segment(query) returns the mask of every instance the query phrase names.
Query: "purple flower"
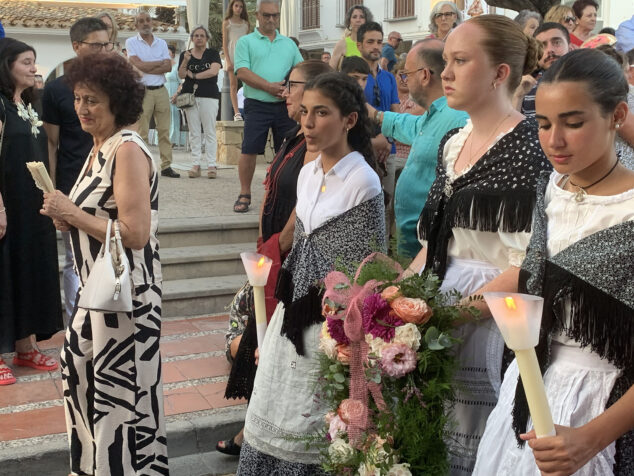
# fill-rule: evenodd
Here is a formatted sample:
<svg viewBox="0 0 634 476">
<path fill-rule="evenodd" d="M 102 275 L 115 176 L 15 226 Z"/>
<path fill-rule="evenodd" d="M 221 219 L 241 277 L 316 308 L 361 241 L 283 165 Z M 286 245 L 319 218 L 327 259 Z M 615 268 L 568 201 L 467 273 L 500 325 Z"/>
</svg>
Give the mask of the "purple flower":
<svg viewBox="0 0 634 476">
<path fill-rule="evenodd" d="M 345 333 L 344 327 L 344 323 L 343 319 L 333 318 L 328 317 L 326 320 L 329 334 L 338 344 L 348 345 L 350 341 L 349 340 Z"/>
<path fill-rule="evenodd" d="M 363 327 L 365 332 L 370 334 L 374 337 L 380 337 L 386 342 L 391 342 L 395 334 L 395 328 L 404 324 L 404 322 L 396 316 L 391 313 L 391 308 L 388 302 L 382 298 L 380 294 L 374 294 L 369 296 L 364 300 L 363 309 Z"/>
</svg>

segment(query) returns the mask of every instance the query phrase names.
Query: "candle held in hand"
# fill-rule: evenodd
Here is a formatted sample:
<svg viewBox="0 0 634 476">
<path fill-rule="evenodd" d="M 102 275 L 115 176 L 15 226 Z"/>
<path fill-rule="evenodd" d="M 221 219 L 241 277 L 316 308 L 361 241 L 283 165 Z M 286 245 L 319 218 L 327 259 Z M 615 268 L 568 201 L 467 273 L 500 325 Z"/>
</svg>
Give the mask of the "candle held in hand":
<svg viewBox="0 0 634 476">
<path fill-rule="evenodd" d="M 244 252 L 240 254 L 248 277 L 249 282 L 253 288 L 254 303 L 255 311 L 258 345 L 261 350 L 266 331 L 267 325 L 264 287 L 267 282 L 272 263 L 271 259 L 261 254 L 250 252 Z"/>
<path fill-rule="evenodd" d="M 484 297 L 507 346 L 514 351 L 534 427 L 538 437 L 556 435 L 540 369 L 534 348 L 538 344 L 543 306 L 543 298 L 536 296 L 513 293 L 513 294 L 494 292 L 484 293 Z"/>
</svg>

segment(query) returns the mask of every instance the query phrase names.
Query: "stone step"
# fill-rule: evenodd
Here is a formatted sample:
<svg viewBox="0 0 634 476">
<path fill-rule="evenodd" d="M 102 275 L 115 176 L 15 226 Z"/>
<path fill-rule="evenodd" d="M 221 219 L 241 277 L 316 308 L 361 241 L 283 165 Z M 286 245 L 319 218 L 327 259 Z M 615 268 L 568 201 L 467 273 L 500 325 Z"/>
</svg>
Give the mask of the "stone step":
<svg viewBox="0 0 634 476">
<path fill-rule="evenodd" d="M 166 424 L 170 470 L 170 474 L 191 476 L 224 475 L 236 472 L 238 459 L 223 455 L 213 450 L 217 441 L 231 438 L 242 428 L 246 409 L 242 407 L 184 414 L 177 419 L 169 418 Z M 5 445 L 0 444 L 0 473 L 4 476 L 66 476 L 69 472 L 69 455 L 67 434 L 56 434 L 47 436 L 13 441 Z"/>
<path fill-rule="evenodd" d="M 235 294 L 246 281 L 246 273 L 226 276 L 173 280 L 163 282 L 162 315 L 167 318 L 178 316 L 186 317 L 224 312 L 231 302 Z"/>
<path fill-rule="evenodd" d="M 167 248 L 178 247 L 212 245 L 227 243 L 255 243 L 258 236 L 258 217 L 254 215 L 235 215 L 230 216 L 210 217 L 174 218 L 160 220 L 158 235 L 162 252 Z M 61 234 L 57 231 L 58 254 L 63 255 L 64 249 Z"/>
<path fill-rule="evenodd" d="M 255 251 L 255 246 L 254 242 L 244 243 L 191 246 L 160 249 L 161 264 L 164 281 L 220 276 L 233 275 L 244 273 L 243 265 L 239 254 L 244 251 Z M 60 280 L 65 260 L 63 256 L 59 256 L 58 260 L 60 272 Z"/>
</svg>

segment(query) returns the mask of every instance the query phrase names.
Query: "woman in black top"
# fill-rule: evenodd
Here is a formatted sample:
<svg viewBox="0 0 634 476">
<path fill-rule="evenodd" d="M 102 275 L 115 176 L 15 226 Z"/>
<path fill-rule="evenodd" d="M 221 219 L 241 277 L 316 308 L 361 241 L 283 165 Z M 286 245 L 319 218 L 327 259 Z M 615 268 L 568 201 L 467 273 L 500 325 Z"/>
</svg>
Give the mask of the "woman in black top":
<svg viewBox="0 0 634 476">
<path fill-rule="evenodd" d="M 180 54 L 178 74 L 181 79 L 185 79 L 181 93 L 194 93 L 196 97 L 195 105 L 185 109 L 188 125 L 193 167 L 189 172 L 189 178 L 201 177 L 201 167 L 200 169 L 202 141 L 201 126 L 204 133 L 205 152 L 208 168 L 207 177 L 213 179 L 217 177 L 216 156 L 217 143 L 215 125 L 218 111 L 220 95 L 217 83 L 217 75 L 222 65 L 218 51 L 207 47 L 210 35 L 207 29 L 201 25 L 192 30 L 190 37 L 195 47 Z"/>
<path fill-rule="evenodd" d="M 307 152 L 305 138 L 299 124 L 284 141 L 268 170 L 265 185 L 266 190 L 260 217 L 260 236 L 258 240 L 258 251 L 274 260 L 265 290 L 267 317 L 269 320 L 277 304 L 274 294 L 279 270 L 282 263 L 292 246 L 295 223 L 295 206 L 297 198 L 297 180 L 301 169 L 305 164 L 314 160 L 318 154 Z M 252 298 L 246 285 L 236 295 L 230 307 L 230 327 L 227 337 L 227 357 L 233 365 L 225 396 L 229 398 L 250 398 L 255 372 L 254 352 L 257 345 L 254 322 L 246 329 L 250 316 L 254 316 Z M 328 65 L 318 60 L 309 60 L 298 64 L 292 69 L 286 84 L 285 98 L 289 117 L 299 123 L 300 118 L 302 97 L 305 83 L 321 74 L 332 71 Z M 242 436 L 242 431 L 231 440 L 218 442 L 217 448 L 219 451 L 230 454 L 239 454 Z"/>
</svg>

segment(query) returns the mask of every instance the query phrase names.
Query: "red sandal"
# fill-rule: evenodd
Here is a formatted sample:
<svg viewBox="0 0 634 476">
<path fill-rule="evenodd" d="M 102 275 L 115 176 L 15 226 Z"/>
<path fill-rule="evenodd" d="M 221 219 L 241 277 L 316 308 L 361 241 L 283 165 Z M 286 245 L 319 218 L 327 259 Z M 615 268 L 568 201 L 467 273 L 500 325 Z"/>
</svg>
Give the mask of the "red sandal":
<svg viewBox="0 0 634 476">
<path fill-rule="evenodd" d="M 39 370 L 46 371 L 51 371 L 56 370 L 59 366 L 57 361 L 53 357 L 48 357 L 37 349 L 33 348 L 29 353 L 17 353 L 13 360 L 13 365 L 29 367 Z"/>
<path fill-rule="evenodd" d="M 13 384 L 17 381 L 13 374 L 12 370 L 8 367 L 4 361 L 0 357 L 0 386 Z"/>
</svg>

